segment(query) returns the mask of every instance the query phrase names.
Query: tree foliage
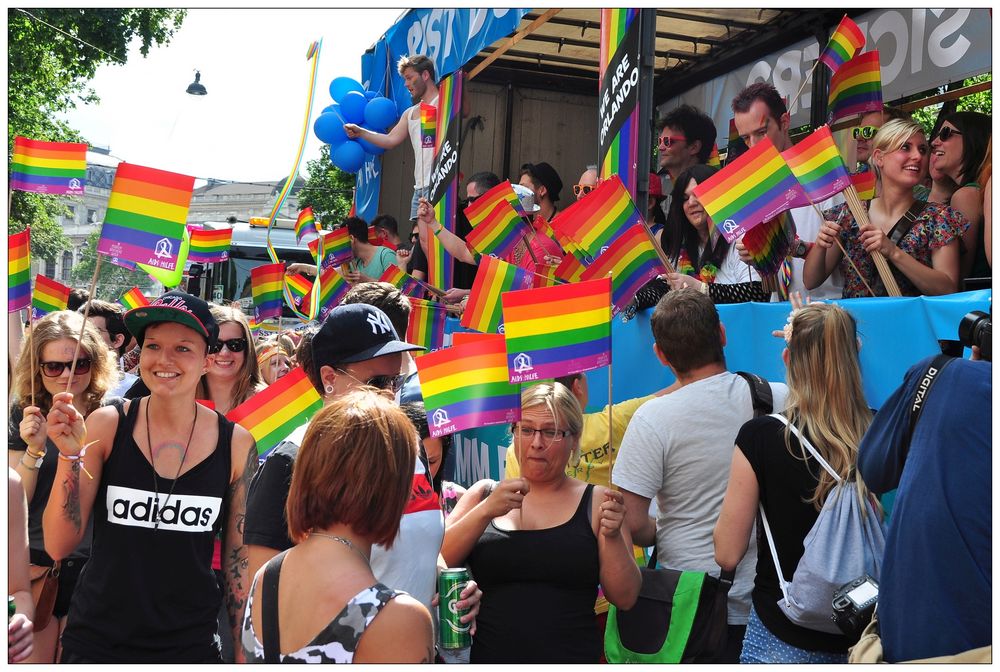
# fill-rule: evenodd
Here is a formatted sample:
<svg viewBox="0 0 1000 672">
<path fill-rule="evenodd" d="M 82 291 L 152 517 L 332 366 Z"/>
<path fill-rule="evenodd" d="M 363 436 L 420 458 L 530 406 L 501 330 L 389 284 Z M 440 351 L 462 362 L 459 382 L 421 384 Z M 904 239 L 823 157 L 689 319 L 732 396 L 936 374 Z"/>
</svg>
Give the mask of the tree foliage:
<svg viewBox="0 0 1000 672">
<path fill-rule="evenodd" d="M 317 222 L 322 224 L 322 228 L 329 229 L 339 224 L 345 219 L 351 208 L 355 175 L 341 171 L 330 162 L 329 145 L 322 145 L 320 159 L 307 161 L 307 182 L 298 195 L 299 209 L 311 206 Z"/>
<path fill-rule="evenodd" d="M 992 115 L 992 103 L 991 90 L 966 95 L 957 100 L 957 111 L 972 111 Z M 912 114 L 913 119 L 921 125 L 929 136 L 933 129 L 943 105 L 940 103 L 916 110 Z M 963 80 L 960 86 L 967 87 L 982 82 L 991 81 L 992 77 L 990 72 L 985 74 Z M 935 91 L 927 92 L 927 96 L 945 92 L 944 86 Z"/>
<path fill-rule="evenodd" d="M 139 270 L 129 270 L 111 263 L 105 257 L 101 262 L 97 284 L 95 290 L 95 298 L 111 301 L 117 301 L 122 294 L 133 287 L 137 286 L 147 294 L 153 293 L 154 282 L 148 274 Z M 88 287 L 92 279 L 97 257 L 96 251 L 100 232 L 99 228 L 89 235 L 82 253 L 80 262 L 75 265 L 72 272 L 72 279 L 75 285 Z"/>
</svg>

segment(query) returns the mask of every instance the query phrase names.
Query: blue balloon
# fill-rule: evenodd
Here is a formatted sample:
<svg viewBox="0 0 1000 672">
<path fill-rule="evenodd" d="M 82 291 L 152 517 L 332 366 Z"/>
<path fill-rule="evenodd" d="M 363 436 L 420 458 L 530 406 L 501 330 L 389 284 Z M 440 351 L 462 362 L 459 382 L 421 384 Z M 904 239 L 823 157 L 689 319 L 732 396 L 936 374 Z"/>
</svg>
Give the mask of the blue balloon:
<svg viewBox="0 0 1000 672">
<path fill-rule="evenodd" d="M 392 100 L 384 97 L 378 97 L 369 101 L 364 111 L 364 119 L 366 124 L 374 129 L 384 130 L 393 125 L 397 121 L 396 107 Z"/>
<path fill-rule="evenodd" d="M 368 102 L 360 92 L 350 92 L 344 96 L 340 104 L 340 112 L 346 122 L 357 124 L 362 124 L 365 120 L 364 114 L 366 106 Z"/>
<path fill-rule="evenodd" d="M 363 165 L 365 160 L 365 151 L 358 142 L 352 140 L 348 140 L 339 145 L 331 154 L 331 162 L 337 167 L 343 171 L 349 173 L 355 173 L 359 171 Z"/>
<path fill-rule="evenodd" d="M 331 148 L 336 147 L 348 139 L 343 127 L 344 122 L 337 112 L 333 111 L 321 114 L 314 123 L 314 132 L 317 138 L 323 142 L 331 145 Z"/>
<path fill-rule="evenodd" d="M 337 77 L 331 81 L 329 90 L 331 96 L 336 102 L 341 103 L 344 96 L 350 92 L 360 92 L 364 91 L 364 87 L 353 78 L 345 77 Z"/>
<path fill-rule="evenodd" d="M 375 156 L 383 154 L 385 150 L 384 148 L 377 146 L 365 140 L 361 136 L 355 140 L 359 143 L 366 153 Z M 372 129 L 366 126 L 362 126 L 367 130 L 371 131 Z"/>
<path fill-rule="evenodd" d="M 372 100 L 380 95 L 378 91 L 366 90 L 363 93 L 367 100 Z"/>
<path fill-rule="evenodd" d="M 333 104 L 329 105 L 322 110 L 321 113 L 336 112 L 339 114 L 339 104 L 335 103 L 331 103 Z"/>
</svg>

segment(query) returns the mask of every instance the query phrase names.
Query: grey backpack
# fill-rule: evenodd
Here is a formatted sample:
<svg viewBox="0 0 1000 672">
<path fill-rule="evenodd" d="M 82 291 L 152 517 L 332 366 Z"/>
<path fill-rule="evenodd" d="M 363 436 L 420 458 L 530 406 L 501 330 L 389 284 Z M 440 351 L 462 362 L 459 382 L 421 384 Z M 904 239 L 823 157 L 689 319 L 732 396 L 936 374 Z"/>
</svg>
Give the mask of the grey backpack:
<svg viewBox="0 0 1000 672">
<path fill-rule="evenodd" d="M 857 496 L 855 482 L 842 479 L 820 455 L 799 430 L 782 415 L 772 413 L 794 432 L 800 443 L 837 482 L 828 494 L 816 521 L 804 541 L 804 551 L 790 582 L 785 581 L 763 505 L 758 505 L 783 597 L 777 604 L 788 619 L 799 626 L 818 631 L 836 634 L 843 634 L 833 620 L 832 598 L 835 592 L 845 584 L 867 574 L 878 581 L 885 547 L 884 530 L 874 510 L 863 511 Z"/>
</svg>

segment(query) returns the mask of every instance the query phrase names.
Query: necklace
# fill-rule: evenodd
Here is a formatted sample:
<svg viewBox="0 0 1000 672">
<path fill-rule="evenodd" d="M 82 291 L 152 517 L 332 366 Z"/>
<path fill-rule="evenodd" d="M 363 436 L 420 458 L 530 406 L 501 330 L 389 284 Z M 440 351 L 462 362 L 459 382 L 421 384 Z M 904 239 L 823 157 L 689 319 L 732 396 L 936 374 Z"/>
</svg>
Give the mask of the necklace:
<svg viewBox="0 0 1000 672">
<path fill-rule="evenodd" d="M 147 440 L 147 444 L 149 448 L 154 491 L 154 510 L 152 514 L 154 525 L 154 530 L 158 530 L 162 510 L 159 506 L 159 496 L 157 480 L 157 473 L 155 467 L 155 458 L 150 434 L 149 405 L 151 397 L 146 398 L 145 416 Z M 195 403 L 194 410 L 194 416 L 190 433 L 182 454 L 182 458 L 162 508 L 166 508 L 172 495 L 181 471 L 183 467 L 193 435 L 197 419 L 197 403 Z"/>
<path fill-rule="evenodd" d="M 370 568 L 370 559 L 366 556 L 358 549 L 354 545 L 350 540 L 339 536 L 313 531 L 309 533 L 310 537 L 315 536 L 330 539 L 341 543 L 359 555 Z"/>
</svg>

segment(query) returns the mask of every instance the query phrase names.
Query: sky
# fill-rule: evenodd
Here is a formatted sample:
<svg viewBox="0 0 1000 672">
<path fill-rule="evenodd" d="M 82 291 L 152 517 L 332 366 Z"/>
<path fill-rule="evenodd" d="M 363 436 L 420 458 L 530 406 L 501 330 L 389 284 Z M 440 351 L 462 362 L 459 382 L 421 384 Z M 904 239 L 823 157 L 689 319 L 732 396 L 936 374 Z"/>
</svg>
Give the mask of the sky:
<svg viewBox="0 0 1000 672">
<path fill-rule="evenodd" d="M 137 41 L 131 47 L 127 64 L 101 65 L 90 84 L 102 101 L 98 104 L 81 106 L 61 116 L 94 146 L 109 148 L 113 158 L 202 178 L 250 182 L 282 179 L 293 166 L 303 126 L 311 68 L 305 56 L 311 41 L 323 38 L 312 117 L 300 172 L 304 177 L 306 160 L 318 158 L 321 144 L 312 133 L 312 122 L 331 101 L 328 84 L 337 76 L 350 76 L 360 81 L 362 53 L 375 43 L 405 10 L 397 9 L 191 9 L 168 45 L 152 48 L 146 59 L 140 54 Z M 208 95 L 195 97 L 184 92 L 193 80 L 197 69 Z M 87 161 L 114 165 L 118 162 L 90 152 Z"/>
</svg>

